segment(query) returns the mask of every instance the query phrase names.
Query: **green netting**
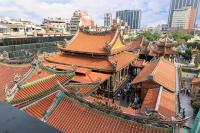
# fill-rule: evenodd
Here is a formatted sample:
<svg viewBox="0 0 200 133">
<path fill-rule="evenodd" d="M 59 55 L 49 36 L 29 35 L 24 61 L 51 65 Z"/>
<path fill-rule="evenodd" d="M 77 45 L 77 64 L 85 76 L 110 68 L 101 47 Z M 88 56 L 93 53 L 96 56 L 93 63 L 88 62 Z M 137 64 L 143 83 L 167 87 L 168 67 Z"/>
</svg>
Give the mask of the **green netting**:
<svg viewBox="0 0 200 133">
<path fill-rule="evenodd" d="M 191 133 L 200 133 L 200 109 L 196 117 L 192 128 Z"/>
</svg>

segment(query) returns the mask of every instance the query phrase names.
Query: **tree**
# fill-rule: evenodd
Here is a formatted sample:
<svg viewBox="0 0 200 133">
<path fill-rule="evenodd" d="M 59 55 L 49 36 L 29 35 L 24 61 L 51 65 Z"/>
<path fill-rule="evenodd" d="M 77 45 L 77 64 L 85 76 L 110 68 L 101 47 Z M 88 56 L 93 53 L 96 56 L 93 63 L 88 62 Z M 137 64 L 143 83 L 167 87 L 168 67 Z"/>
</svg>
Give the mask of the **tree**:
<svg viewBox="0 0 200 133">
<path fill-rule="evenodd" d="M 184 59 L 189 61 L 190 60 L 192 59 L 192 52 L 189 48 L 188 51 L 187 49 L 183 55 L 182 53 L 182 55 Z"/>
<path fill-rule="evenodd" d="M 177 45 L 181 45 L 185 43 L 185 40 L 183 39 L 178 39 L 177 40 L 176 39 Z"/>
<path fill-rule="evenodd" d="M 144 37 L 149 41 L 154 41 L 159 39 L 160 35 L 161 34 L 149 31 L 145 31 L 145 32 L 139 34 L 139 37 Z"/>
<path fill-rule="evenodd" d="M 174 40 L 178 41 L 176 40 L 184 40 L 186 43 L 189 39 L 193 38 L 193 35 L 188 34 L 184 32 L 175 32 L 170 35 L 174 38 Z"/>
<path fill-rule="evenodd" d="M 200 62 L 200 53 L 198 53 L 195 57 L 195 63 L 197 67 L 199 66 Z"/>
</svg>

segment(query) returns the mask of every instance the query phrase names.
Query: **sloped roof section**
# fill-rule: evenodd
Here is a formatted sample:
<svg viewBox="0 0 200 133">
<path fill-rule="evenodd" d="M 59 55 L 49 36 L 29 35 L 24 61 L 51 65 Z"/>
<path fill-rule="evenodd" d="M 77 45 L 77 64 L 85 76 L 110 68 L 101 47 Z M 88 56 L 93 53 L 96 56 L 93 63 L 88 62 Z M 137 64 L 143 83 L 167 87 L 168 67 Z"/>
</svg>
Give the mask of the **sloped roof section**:
<svg viewBox="0 0 200 133">
<path fill-rule="evenodd" d="M 58 87 L 58 82 L 63 83 L 69 80 L 71 77 L 64 76 L 60 75 L 52 75 L 48 77 L 35 81 L 28 84 L 23 85 L 19 91 L 17 91 L 11 102 L 12 103 L 20 103 L 27 100 L 39 97 L 41 94 L 50 92 L 58 90 L 56 88 L 57 85 Z"/>
<path fill-rule="evenodd" d="M 176 94 L 174 93 L 172 93 L 166 90 L 162 90 L 160 101 L 159 107 L 158 110 L 159 113 L 167 118 L 175 117 L 176 115 Z"/>
<path fill-rule="evenodd" d="M 34 104 L 32 105 L 31 105 L 25 109 L 24 108 L 24 112 L 28 113 L 29 114 L 38 119 L 42 119 L 47 111 L 49 109 L 53 102 L 56 97 L 56 94 L 58 93 L 54 93 L 48 96 L 43 99 L 42 99 Z"/>
<path fill-rule="evenodd" d="M 156 67 L 158 63 L 158 62 L 159 61 L 155 60 L 151 62 L 146 64 L 144 68 L 142 70 L 136 77 L 132 82 L 134 84 L 135 84 L 149 80 L 149 77 Z"/>
<path fill-rule="evenodd" d="M 147 93 L 143 102 L 141 109 L 142 112 L 145 112 L 147 107 L 148 108 L 151 110 L 155 110 L 156 105 L 158 96 L 159 94 L 159 89 L 148 89 Z"/>
<path fill-rule="evenodd" d="M 154 133 L 155 132 L 157 133 L 162 132 L 166 132 L 166 133 L 170 132 L 169 130 L 161 129 L 143 125 L 138 123 L 130 122 L 126 122 L 121 120 L 117 118 L 112 117 L 103 113 L 98 112 L 95 110 L 87 107 L 78 103 L 73 102 L 64 96 L 56 108 L 53 112 L 49 117 L 47 121 L 47 123 L 56 128 L 64 132 L 76 133 L 79 132 L 94 132 L 94 131 L 98 133 L 107 132 L 124 133 L 124 132 L 128 133 L 139 132 L 150 132 Z"/>
<path fill-rule="evenodd" d="M 5 95 L 4 94 L 5 90 L 3 89 L 7 88 L 11 88 L 15 85 L 15 81 L 14 80 L 16 76 L 20 78 L 21 79 L 22 79 L 24 75 L 28 72 L 31 67 L 31 65 L 20 66 L 16 65 L 15 66 L 13 65 L 0 64 L 0 101 L 5 99 Z"/>
<path fill-rule="evenodd" d="M 70 93 L 82 96 L 87 96 L 93 92 L 95 92 L 98 88 L 100 81 L 96 81 L 96 82 L 84 84 L 75 83 L 71 83 L 67 85 L 65 85 L 65 90 Z"/>
<path fill-rule="evenodd" d="M 82 31 L 78 31 L 78 32 L 70 42 L 65 45 L 61 47 L 59 47 L 60 50 L 65 52 L 82 53 L 92 54 L 103 55 L 113 54 L 113 52 L 115 53 L 119 51 L 123 51 L 126 47 L 123 42 L 121 36 L 120 38 L 119 30 L 117 29 L 112 29 L 114 30 L 107 31 L 103 33 L 93 33 Z"/>
<path fill-rule="evenodd" d="M 152 80 L 158 84 L 169 90 L 173 92 L 175 92 L 176 86 L 176 67 L 172 63 L 168 61 L 163 58 L 162 58 L 158 60 L 155 60 L 147 64 L 144 68 L 132 82 L 133 84 L 140 83 L 145 81 Z"/>
<path fill-rule="evenodd" d="M 130 52 L 123 51 L 125 52 L 122 52 L 113 56 L 111 56 L 108 58 L 95 58 L 86 56 L 74 55 L 57 55 L 49 56 L 46 60 L 52 63 L 67 65 L 73 65 L 79 67 L 87 68 L 95 70 L 108 71 L 117 71 L 121 69 L 127 65 L 128 65 L 136 59 L 137 57 L 136 55 Z M 114 66 L 112 65 L 115 64 Z"/>
<path fill-rule="evenodd" d="M 91 34 L 80 31 L 79 32 L 73 39 L 70 43 L 65 45 L 63 48 L 61 46 L 60 50 L 63 51 L 80 52 L 80 53 L 84 52 L 85 53 L 97 53 L 101 54 L 106 52 L 104 48 L 105 48 L 106 42 L 111 42 L 115 34 L 115 32 L 114 31 L 103 34 Z"/>
</svg>

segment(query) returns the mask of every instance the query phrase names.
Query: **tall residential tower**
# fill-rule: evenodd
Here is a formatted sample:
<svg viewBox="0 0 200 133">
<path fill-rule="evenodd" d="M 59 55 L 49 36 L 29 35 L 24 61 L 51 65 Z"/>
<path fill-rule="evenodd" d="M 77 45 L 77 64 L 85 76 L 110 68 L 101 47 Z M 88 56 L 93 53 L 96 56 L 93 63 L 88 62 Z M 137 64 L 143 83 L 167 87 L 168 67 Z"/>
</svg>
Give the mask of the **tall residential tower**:
<svg viewBox="0 0 200 133">
<path fill-rule="evenodd" d="M 195 23 L 195 17 L 196 9 L 194 7 L 190 6 L 187 7 L 186 7 L 179 9 L 173 10 L 172 18 L 171 29 L 179 29 L 190 30 L 194 29 Z"/>
<path fill-rule="evenodd" d="M 186 7 L 190 6 L 194 8 L 195 8 L 196 11 L 194 13 L 195 22 L 196 20 L 196 19 L 198 11 L 199 4 L 200 0 L 171 0 L 170 8 L 169 13 L 168 24 L 171 29 L 172 25 L 172 22 L 173 12 L 177 10 L 182 9 Z M 195 25 L 194 23 L 194 25 L 193 28 Z"/>
<path fill-rule="evenodd" d="M 117 11 L 116 14 L 116 18 L 119 17 L 123 22 L 127 22 L 131 29 L 140 29 L 141 21 L 141 10 L 123 10 L 121 11 Z"/>
<path fill-rule="evenodd" d="M 112 18 L 112 14 L 110 13 L 105 13 L 104 16 L 104 26 L 107 27 L 111 27 L 112 25 L 112 20 L 113 22 Z"/>
</svg>

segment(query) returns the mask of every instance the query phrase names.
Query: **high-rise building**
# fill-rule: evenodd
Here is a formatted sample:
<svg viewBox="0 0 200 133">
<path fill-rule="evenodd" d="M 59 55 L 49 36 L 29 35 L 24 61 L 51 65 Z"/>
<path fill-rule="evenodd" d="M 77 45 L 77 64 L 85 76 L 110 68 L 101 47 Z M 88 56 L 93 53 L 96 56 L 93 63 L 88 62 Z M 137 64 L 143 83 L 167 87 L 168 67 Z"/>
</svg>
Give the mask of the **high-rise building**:
<svg viewBox="0 0 200 133">
<path fill-rule="evenodd" d="M 75 11 L 72 18 L 71 17 L 69 29 L 71 34 L 74 35 L 77 31 L 79 27 L 88 27 L 90 29 L 94 27 L 94 22 L 90 16 L 89 16 L 87 12 L 78 10 L 79 11 Z"/>
<path fill-rule="evenodd" d="M 180 29 L 190 30 L 194 28 L 195 22 L 195 17 L 196 9 L 194 7 L 190 6 L 189 7 L 185 7 L 180 9 L 177 9 L 173 10 L 172 17 L 172 19 L 171 28 Z"/>
<path fill-rule="evenodd" d="M 169 13 L 168 24 L 171 29 L 172 23 L 172 19 L 173 11 L 177 9 L 180 9 L 184 7 L 191 6 L 195 8 L 196 10 L 195 14 L 194 12 L 195 18 L 195 22 L 196 20 L 196 18 L 198 10 L 200 0 L 171 0 L 170 8 Z"/>
<path fill-rule="evenodd" d="M 140 29 L 141 21 L 141 10 L 123 10 L 121 11 L 117 11 L 116 14 L 116 18 L 119 17 L 123 22 L 127 22 L 131 29 Z"/>
<path fill-rule="evenodd" d="M 110 13 L 105 13 L 104 16 L 104 26 L 107 27 L 111 27 L 112 25 L 112 20 L 113 22 L 112 18 L 112 14 Z"/>
</svg>

